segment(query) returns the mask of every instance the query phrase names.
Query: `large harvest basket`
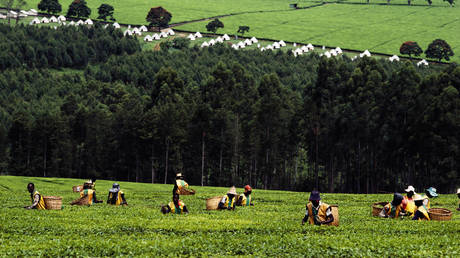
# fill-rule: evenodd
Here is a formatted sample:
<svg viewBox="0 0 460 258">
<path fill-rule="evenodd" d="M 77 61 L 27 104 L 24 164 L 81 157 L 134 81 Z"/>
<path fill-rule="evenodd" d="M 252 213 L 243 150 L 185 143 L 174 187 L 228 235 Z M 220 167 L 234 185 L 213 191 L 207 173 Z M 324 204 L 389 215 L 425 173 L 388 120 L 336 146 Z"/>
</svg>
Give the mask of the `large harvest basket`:
<svg viewBox="0 0 460 258">
<path fill-rule="evenodd" d="M 62 206 L 62 197 L 56 196 L 44 196 L 43 198 L 44 200 L 46 209 L 51 210 L 61 210 Z"/>
<path fill-rule="evenodd" d="M 224 196 L 215 196 L 217 197 L 208 198 L 206 201 L 206 209 L 209 210 L 217 210 L 218 208 L 219 203 L 223 197 Z"/>
<path fill-rule="evenodd" d="M 449 210 L 444 208 L 432 208 L 428 210 L 429 215 L 431 220 L 444 221 L 451 220 L 452 215 L 452 211 Z"/>
<path fill-rule="evenodd" d="M 325 225 L 334 226 L 339 226 L 339 216 L 338 205 L 330 205 L 333 217 L 334 217 L 334 221 L 331 223 Z"/>
<path fill-rule="evenodd" d="M 180 195 L 193 195 L 195 194 L 195 190 L 191 189 L 181 188 L 179 192 Z"/>
<path fill-rule="evenodd" d="M 388 204 L 388 202 L 377 202 L 372 205 L 372 215 L 375 216 L 379 216 L 379 215 L 381 211 L 384 207 L 384 206 Z"/>
<path fill-rule="evenodd" d="M 72 188 L 73 192 L 79 192 L 83 190 L 83 185 L 79 185 L 77 186 L 73 186 Z"/>
<path fill-rule="evenodd" d="M 71 202 L 71 205 L 88 205 L 89 203 L 89 197 L 88 195 L 84 195 L 86 196 L 77 199 Z"/>
</svg>

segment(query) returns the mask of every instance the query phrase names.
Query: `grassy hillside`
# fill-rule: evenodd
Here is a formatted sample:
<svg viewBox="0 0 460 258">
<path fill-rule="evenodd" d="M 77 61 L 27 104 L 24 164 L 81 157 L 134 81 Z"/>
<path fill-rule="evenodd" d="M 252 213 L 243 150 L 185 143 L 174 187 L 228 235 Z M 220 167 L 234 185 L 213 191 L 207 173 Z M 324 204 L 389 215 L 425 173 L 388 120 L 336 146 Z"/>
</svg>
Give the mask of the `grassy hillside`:
<svg viewBox="0 0 460 258">
<path fill-rule="evenodd" d="M 214 196 L 224 194 L 228 188 L 196 187 L 197 195 L 181 197 L 190 209 L 190 215 L 162 215 L 159 210 L 160 205 L 169 202 L 172 186 L 119 182 L 126 195 L 129 207 L 114 207 L 103 204 L 97 204 L 90 207 L 77 207 L 67 204 L 79 195 L 71 192 L 71 187 L 83 181 L 77 179 L 35 178 L 0 176 L 0 201 L 2 205 L 0 212 L 0 256 L 79 255 L 99 256 L 132 255 L 154 256 L 159 255 L 202 255 L 219 256 L 224 255 L 285 256 L 314 255 L 332 256 L 458 256 L 460 252 L 460 213 L 456 211 L 451 222 L 421 222 L 405 220 L 392 220 L 370 217 L 370 204 L 376 201 L 391 200 L 391 195 L 322 194 L 323 200 L 328 203 L 340 205 L 340 227 L 300 226 L 304 213 L 304 206 L 309 194 L 293 192 L 254 190 L 255 207 L 239 208 L 234 211 L 205 211 L 205 199 Z M 26 186 L 28 182 L 34 182 L 41 194 L 63 196 L 64 209 L 60 211 L 23 210 L 30 201 Z M 456 195 L 443 195 L 433 201 L 433 206 L 455 209 L 457 201 Z M 96 186 L 100 197 L 105 199 L 112 182 L 99 180 Z"/>
<path fill-rule="evenodd" d="M 323 6 L 292 12 L 263 13 L 239 15 L 219 19 L 226 25 L 224 29 L 219 30 L 219 33 L 235 34 L 239 25 L 248 25 L 251 29 L 247 36 L 251 36 L 331 46 L 339 46 L 343 48 L 363 50 L 367 49 L 371 51 L 392 54 L 399 54 L 399 48 L 403 42 L 410 40 L 418 42 L 424 51 L 434 39 L 440 38 L 445 40 L 452 46 L 455 55 L 452 60 L 460 62 L 460 39 L 457 35 L 460 24 L 460 8 L 446 8 L 395 6 L 327 4 Z M 208 22 L 200 22 L 178 26 L 179 29 L 194 31 L 206 31 L 205 26 Z"/>
</svg>

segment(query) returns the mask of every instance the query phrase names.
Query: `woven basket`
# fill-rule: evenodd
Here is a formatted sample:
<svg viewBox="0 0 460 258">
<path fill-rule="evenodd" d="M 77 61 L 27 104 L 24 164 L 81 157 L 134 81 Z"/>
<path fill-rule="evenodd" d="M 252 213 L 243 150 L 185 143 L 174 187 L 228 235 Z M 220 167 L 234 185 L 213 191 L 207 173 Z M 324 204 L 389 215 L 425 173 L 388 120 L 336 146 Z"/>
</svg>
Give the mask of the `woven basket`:
<svg viewBox="0 0 460 258">
<path fill-rule="evenodd" d="M 372 205 L 372 215 L 375 216 L 379 216 L 379 214 L 384 207 L 384 206 L 388 204 L 388 202 L 377 202 Z"/>
<path fill-rule="evenodd" d="M 62 197 L 56 196 L 44 196 L 43 198 L 44 200 L 46 209 L 51 210 L 61 210 L 62 206 Z"/>
<path fill-rule="evenodd" d="M 181 188 L 179 192 L 180 195 L 193 195 L 195 194 L 195 190 L 191 189 Z"/>
<path fill-rule="evenodd" d="M 89 197 L 88 195 L 84 195 L 86 196 L 77 199 L 71 202 L 71 205 L 88 205 L 89 203 Z"/>
<path fill-rule="evenodd" d="M 206 209 L 209 210 L 216 210 L 218 209 L 218 205 L 219 203 L 223 197 L 224 196 L 215 196 L 217 197 L 208 198 L 206 201 Z"/>
<path fill-rule="evenodd" d="M 325 225 L 332 226 L 339 226 L 339 216 L 338 205 L 330 205 L 331 209 L 334 219 L 335 220 L 331 223 Z"/>
<path fill-rule="evenodd" d="M 428 210 L 429 215 L 431 220 L 444 221 L 451 220 L 452 215 L 452 211 L 449 210 L 444 208 L 432 208 Z"/>
<path fill-rule="evenodd" d="M 79 192 L 83 190 L 83 185 L 79 185 L 77 186 L 73 186 L 72 188 L 73 192 Z"/>
</svg>

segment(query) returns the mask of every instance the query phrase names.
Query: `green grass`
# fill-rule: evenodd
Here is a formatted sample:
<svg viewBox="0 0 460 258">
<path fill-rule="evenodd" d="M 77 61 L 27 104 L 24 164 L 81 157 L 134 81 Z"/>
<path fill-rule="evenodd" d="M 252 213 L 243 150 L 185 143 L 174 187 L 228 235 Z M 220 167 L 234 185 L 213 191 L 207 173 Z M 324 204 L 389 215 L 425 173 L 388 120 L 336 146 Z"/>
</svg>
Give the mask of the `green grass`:
<svg viewBox="0 0 460 258">
<path fill-rule="evenodd" d="M 227 14 L 234 13 L 274 10 L 289 10 L 289 4 L 293 1 L 283 0 L 235 0 L 231 1 L 221 0 L 180 0 L 176 1 L 166 0 L 151 1 L 143 0 L 130 0 L 109 2 L 102 0 L 88 0 L 87 2 L 92 11 L 90 18 L 94 19 L 98 17 L 98 8 L 103 2 L 113 6 L 115 10 L 114 16 L 118 22 L 132 24 L 147 24 L 145 19 L 150 8 L 158 6 L 162 6 L 172 14 L 172 18 L 171 23 L 193 20 Z M 61 0 L 62 9 L 62 14 L 67 13 L 68 7 L 73 0 Z M 40 0 L 27 1 L 27 5 L 24 9 L 36 8 Z M 315 2 L 301 2 L 300 6 L 306 6 L 315 4 Z"/>
<path fill-rule="evenodd" d="M 389 54 L 399 54 L 399 48 L 403 41 L 417 41 L 424 51 L 430 42 L 438 38 L 446 40 L 452 47 L 455 54 L 453 61 L 460 62 L 460 39 L 458 35 L 460 23 L 460 9 L 447 7 L 443 8 L 425 7 L 351 5 L 335 4 L 328 4 L 323 6 L 291 12 L 261 13 L 240 15 L 222 18 L 225 27 L 217 32 L 222 33 L 235 34 L 239 25 L 243 23 L 251 27 L 251 31 L 244 36 L 251 36 L 321 45 L 336 46 L 343 48 L 362 50 L 368 49 L 371 51 Z M 205 26 L 207 22 L 199 22 L 179 26 L 178 29 L 193 31 L 206 31 Z"/>
<path fill-rule="evenodd" d="M 115 207 L 97 203 L 91 207 L 78 207 L 67 204 L 79 195 L 71 192 L 71 187 L 84 181 L 79 179 L 36 178 L 0 176 L 0 218 L 0 256 L 115 256 L 119 255 L 142 256 L 213 256 L 236 255 L 265 256 L 401 256 L 434 257 L 445 256 L 458 257 L 460 253 L 460 213 L 455 211 L 452 221 L 439 222 L 435 221 L 428 222 L 382 219 L 370 216 L 371 202 L 391 200 L 391 195 L 322 194 L 323 200 L 330 204 L 338 204 L 340 213 L 340 227 L 300 226 L 308 194 L 283 191 L 267 191 L 257 189 L 253 190 L 254 207 L 238 208 L 234 211 L 205 211 L 205 198 L 224 194 L 228 188 L 206 187 L 193 187 L 198 193 L 194 196 L 182 196 L 190 211 L 190 215 L 164 215 L 159 212 L 160 206 L 170 201 L 172 185 L 147 184 L 119 182 L 126 195 L 129 207 Z M 58 195 L 63 197 L 64 209 L 59 211 L 23 210 L 23 206 L 31 202 L 26 188 L 27 182 L 34 182 L 38 190 L 45 195 Z M 455 210 L 458 199 L 454 194 L 441 196 L 432 201 L 432 206 Z M 98 198 L 106 198 L 111 181 L 97 180 Z"/>
</svg>

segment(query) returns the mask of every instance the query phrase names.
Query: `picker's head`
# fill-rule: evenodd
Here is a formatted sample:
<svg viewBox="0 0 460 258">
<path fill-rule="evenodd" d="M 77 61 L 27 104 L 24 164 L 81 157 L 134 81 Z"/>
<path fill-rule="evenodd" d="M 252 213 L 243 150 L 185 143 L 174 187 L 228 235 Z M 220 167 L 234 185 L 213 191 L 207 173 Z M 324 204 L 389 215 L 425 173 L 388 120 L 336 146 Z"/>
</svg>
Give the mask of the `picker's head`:
<svg viewBox="0 0 460 258">
<path fill-rule="evenodd" d="M 169 213 L 169 210 L 166 205 L 162 205 L 161 207 L 161 211 L 164 215 L 165 214 Z"/>
<path fill-rule="evenodd" d="M 406 190 L 405 188 L 405 192 L 406 192 L 408 197 L 411 198 L 415 193 L 415 189 L 411 184 Z"/>
<path fill-rule="evenodd" d="M 433 198 L 438 196 L 436 188 L 432 187 L 429 187 L 429 188 L 425 190 L 425 192 L 429 198 Z"/>
<path fill-rule="evenodd" d="M 251 194 L 252 190 L 251 186 L 249 185 L 247 185 L 243 188 L 245 189 L 245 193 L 250 194 Z"/>
<path fill-rule="evenodd" d="M 404 199 L 402 195 L 398 193 L 394 193 L 394 195 L 392 203 L 395 206 L 400 205 L 402 203 L 403 199 Z"/>
<path fill-rule="evenodd" d="M 313 190 L 310 195 L 309 201 L 312 202 L 313 206 L 317 207 L 318 206 L 321 199 L 319 191 L 315 190 Z"/>
<path fill-rule="evenodd" d="M 120 187 L 118 183 L 113 183 L 113 185 L 111 189 L 108 191 L 113 192 L 114 192 L 114 193 L 119 191 L 120 189 Z"/>
<path fill-rule="evenodd" d="M 183 175 L 181 173 L 177 173 L 176 176 L 176 180 L 179 179 L 183 179 Z"/>
<path fill-rule="evenodd" d="M 34 192 L 34 188 L 35 188 L 33 183 L 29 183 L 27 186 L 27 188 L 28 192 L 32 194 Z"/>
<path fill-rule="evenodd" d="M 414 202 L 417 207 L 422 206 L 423 204 L 424 199 L 423 196 L 422 196 L 418 194 L 414 195 Z"/>
<path fill-rule="evenodd" d="M 233 197 L 237 195 L 236 188 L 235 186 L 232 186 L 227 193 L 227 194 L 229 197 Z"/>
<path fill-rule="evenodd" d="M 457 191 L 458 198 L 460 198 L 460 188 L 458 188 Z"/>
</svg>

